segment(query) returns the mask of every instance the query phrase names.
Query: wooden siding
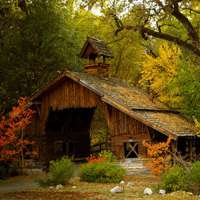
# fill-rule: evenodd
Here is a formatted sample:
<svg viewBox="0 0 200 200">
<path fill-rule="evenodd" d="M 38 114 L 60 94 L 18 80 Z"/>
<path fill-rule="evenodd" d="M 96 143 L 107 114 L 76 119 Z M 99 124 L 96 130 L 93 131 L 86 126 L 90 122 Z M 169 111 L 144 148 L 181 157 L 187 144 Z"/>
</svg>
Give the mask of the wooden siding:
<svg viewBox="0 0 200 200">
<path fill-rule="evenodd" d="M 97 106 L 97 102 L 98 96 L 91 91 L 79 84 L 69 79 L 66 79 L 59 84 L 55 87 L 48 91 L 42 96 L 40 100 L 41 102 L 41 109 L 39 133 L 44 133 L 45 123 L 48 116 L 49 109 L 51 108 L 54 110 L 61 110 L 65 108 L 92 108 Z"/>
<path fill-rule="evenodd" d="M 129 141 L 130 139 L 134 141 L 138 142 L 139 148 L 139 156 L 144 157 L 146 156 L 146 151 L 143 145 L 142 144 L 143 140 L 150 140 L 149 128 L 140 122 L 134 119 L 114 108 L 110 106 L 108 106 L 109 119 L 108 128 L 109 126 L 110 135 L 111 149 L 119 159 L 124 158 L 124 151 L 123 147 L 124 143 Z"/>
<path fill-rule="evenodd" d="M 96 94 L 78 83 L 70 79 L 64 79 L 52 88 L 44 93 L 37 101 L 41 101 L 40 110 L 39 133 L 43 135 L 45 134 L 46 121 L 49 113 L 49 109 L 52 108 L 53 111 L 57 110 L 61 110 L 69 108 L 94 108 L 98 106 L 103 112 L 107 123 L 109 132 L 108 137 L 110 141 L 111 150 L 119 159 L 124 158 L 124 143 L 129 141 L 130 139 L 138 142 L 138 146 L 139 156 L 144 157 L 146 156 L 146 151 L 142 144 L 142 140 L 150 140 L 150 137 L 148 127 L 117 109 L 100 100 L 102 98 Z M 45 146 L 49 146 L 42 144 L 41 148 Z M 49 144 L 46 139 L 45 143 Z M 46 147 L 45 150 L 49 148 L 51 147 Z"/>
</svg>

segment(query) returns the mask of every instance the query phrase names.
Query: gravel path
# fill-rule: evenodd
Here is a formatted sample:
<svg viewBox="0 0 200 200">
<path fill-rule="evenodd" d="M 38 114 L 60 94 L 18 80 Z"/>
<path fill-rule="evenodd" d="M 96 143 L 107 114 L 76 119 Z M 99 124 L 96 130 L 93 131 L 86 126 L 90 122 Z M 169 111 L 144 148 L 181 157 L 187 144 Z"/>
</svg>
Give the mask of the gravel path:
<svg viewBox="0 0 200 200">
<path fill-rule="evenodd" d="M 21 177 L 17 177 L 11 178 L 7 180 L 3 181 L 0 181 L 0 193 L 17 192 L 26 191 L 38 188 L 39 186 L 37 182 L 34 181 L 38 178 L 37 177 L 23 176 Z"/>
</svg>

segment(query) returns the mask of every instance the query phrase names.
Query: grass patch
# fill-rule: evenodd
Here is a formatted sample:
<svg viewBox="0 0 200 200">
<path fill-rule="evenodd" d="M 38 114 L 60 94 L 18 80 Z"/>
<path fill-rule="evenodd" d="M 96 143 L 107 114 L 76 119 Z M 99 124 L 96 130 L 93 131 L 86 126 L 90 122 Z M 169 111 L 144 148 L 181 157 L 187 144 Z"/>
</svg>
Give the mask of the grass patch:
<svg viewBox="0 0 200 200">
<path fill-rule="evenodd" d="M 118 194 L 114 194 L 110 193 L 110 189 L 119 184 L 111 183 L 92 183 L 84 182 L 80 181 L 80 179 L 75 177 L 71 179 L 70 184 L 66 185 L 62 190 L 57 190 L 55 189 L 51 190 L 48 188 L 44 188 L 34 189 L 34 191 L 20 192 L 14 193 L 0 194 L 0 199 L 5 200 L 19 200 L 17 199 L 26 200 L 33 200 L 37 199 L 44 200 L 86 200 L 148 200 L 199 200 L 198 197 L 185 192 L 175 192 L 162 196 L 158 194 L 154 194 L 151 196 L 144 196 L 143 191 L 146 186 L 152 188 L 161 182 L 160 181 L 159 178 L 152 175 L 139 175 L 135 176 L 127 176 L 124 178 L 125 182 L 133 182 L 133 187 L 129 188 L 130 187 L 125 187 L 125 192 Z M 25 179 L 29 177 L 21 177 L 20 180 Z M 34 177 L 28 178 L 34 180 Z M 75 184 L 76 188 L 72 188 Z"/>
</svg>

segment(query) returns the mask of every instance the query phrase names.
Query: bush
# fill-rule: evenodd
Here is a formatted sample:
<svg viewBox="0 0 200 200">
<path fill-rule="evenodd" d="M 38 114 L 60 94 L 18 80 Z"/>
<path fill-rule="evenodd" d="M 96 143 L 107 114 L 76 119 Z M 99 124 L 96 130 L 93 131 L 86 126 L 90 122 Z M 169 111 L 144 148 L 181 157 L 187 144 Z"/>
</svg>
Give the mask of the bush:
<svg viewBox="0 0 200 200">
<path fill-rule="evenodd" d="M 69 181 L 69 180 L 74 174 L 75 170 L 75 166 L 71 161 L 71 160 L 65 157 L 64 157 L 59 160 L 54 161 L 50 161 L 50 165 L 48 174 L 47 175 L 47 179 L 45 180 L 41 180 L 39 181 L 40 185 L 44 186 L 49 185 L 53 185 L 64 184 Z"/>
<path fill-rule="evenodd" d="M 103 162 L 101 163 L 90 163 L 84 164 L 81 168 L 81 180 L 84 181 L 92 182 L 105 183 L 116 183 L 120 182 L 125 174 L 125 170 L 119 166 L 113 164 L 108 162 Z"/>
<path fill-rule="evenodd" d="M 192 165 L 190 173 L 190 177 L 191 181 L 195 183 L 200 184 L 200 161 L 196 161 L 198 162 L 194 162 Z"/>
<path fill-rule="evenodd" d="M 109 162 L 113 162 L 116 161 L 116 158 L 114 154 L 110 151 L 101 151 L 98 155 L 98 157 L 103 158 L 107 161 Z"/>
<path fill-rule="evenodd" d="M 106 150 L 102 151 L 96 155 L 94 154 L 87 158 L 88 163 L 97 163 L 108 162 L 112 162 L 116 161 L 116 158 L 111 151 L 104 151 Z"/>
<path fill-rule="evenodd" d="M 200 161 L 196 161 L 198 162 L 195 162 L 192 164 L 190 172 L 188 177 L 190 178 L 189 181 L 190 179 L 189 184 L 189 190 L 195 193 L 198 193 L 200 189 Z"/>
<path fill-rule="evenodd" d="M 187 190 L 188 186 L 188 175 L 184 169 L 182 167 L 178 166 L 175 166 L 171 168 L 163 175 L 162 180 L 162 182 L 161 186 L 168 192 L 170 192 L 180 190 Z"/>
</svg>

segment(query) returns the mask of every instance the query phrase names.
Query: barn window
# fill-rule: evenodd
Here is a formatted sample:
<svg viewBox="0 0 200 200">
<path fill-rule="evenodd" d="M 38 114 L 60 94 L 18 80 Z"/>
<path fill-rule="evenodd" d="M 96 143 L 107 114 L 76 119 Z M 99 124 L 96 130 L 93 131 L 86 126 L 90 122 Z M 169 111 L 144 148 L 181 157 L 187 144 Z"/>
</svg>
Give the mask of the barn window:
<svg viewBox="0 0 200 200">
<path fill-rule="evenodd" d="M 138 158 L 138 142 L 134 141 L 128 141 L 130 142 L 125 142 L 124 145 L 124 154 L 125 158 Z"/>
</svg>

